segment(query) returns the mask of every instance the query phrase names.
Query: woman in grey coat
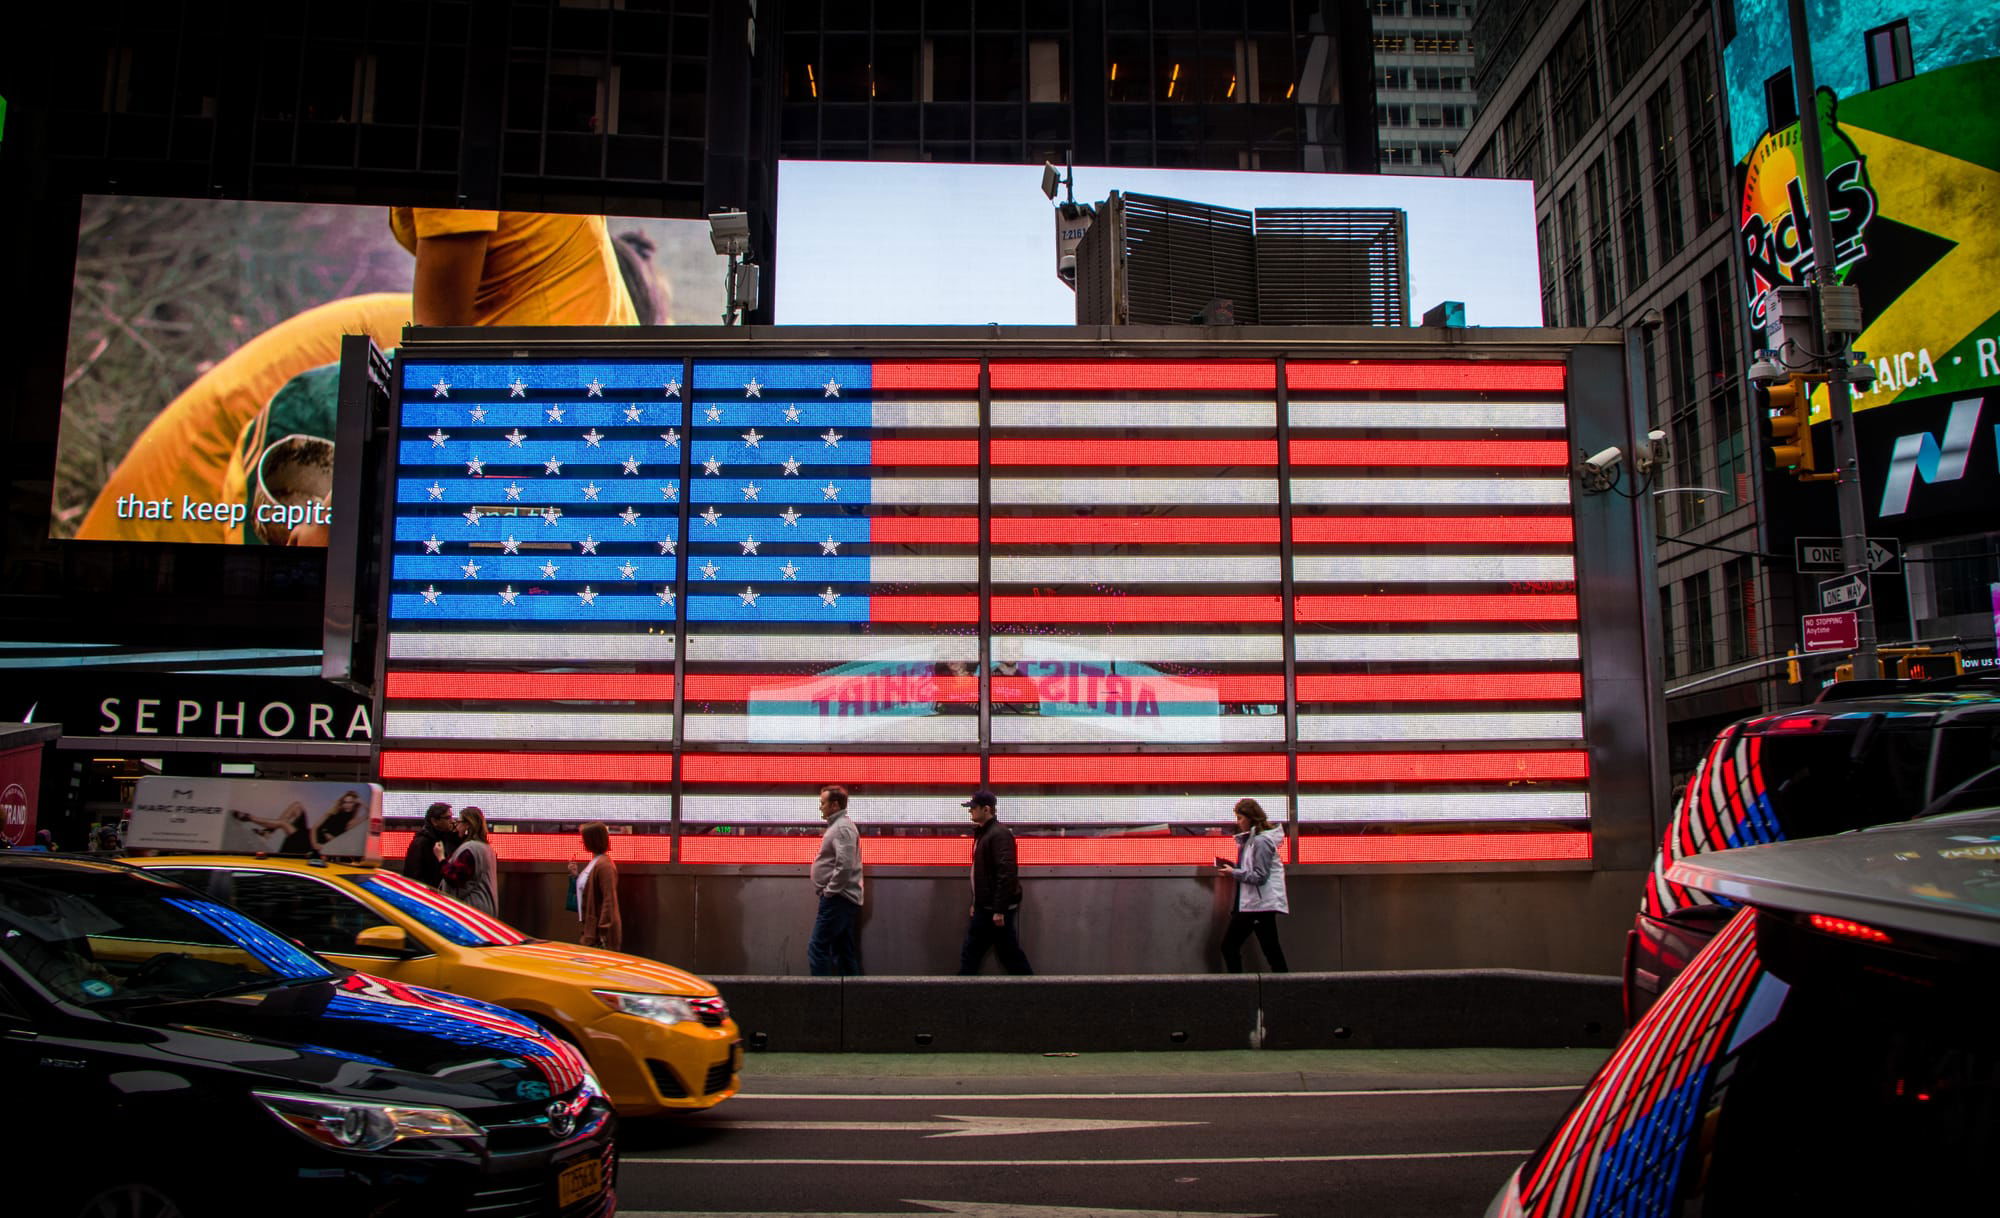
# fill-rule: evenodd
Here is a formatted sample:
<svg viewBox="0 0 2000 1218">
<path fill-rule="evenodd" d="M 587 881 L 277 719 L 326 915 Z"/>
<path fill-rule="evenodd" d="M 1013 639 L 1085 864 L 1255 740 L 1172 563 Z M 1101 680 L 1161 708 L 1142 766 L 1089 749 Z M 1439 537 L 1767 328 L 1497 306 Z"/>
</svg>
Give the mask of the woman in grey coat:
<svg viewBox="0 0 2000 1218">
<path fill-rule="evenodd" d="M 1281 974 L 1289 971 L 1278 935 L 1276 917 L 1288 911 L 1283 858 L 1283 829 L 1272 826 L 1257 800 L 1245 797 L 1235 805 L 1238 854 L 1235 866 L 1219 858 L 1215 868 L 1236 878 L 1236 890 L 1232 913 L 1220 950 L 1229 973 L 1242 972 L 1241 947 L 1254 932 L 1270 970 Z"/>
</svg>

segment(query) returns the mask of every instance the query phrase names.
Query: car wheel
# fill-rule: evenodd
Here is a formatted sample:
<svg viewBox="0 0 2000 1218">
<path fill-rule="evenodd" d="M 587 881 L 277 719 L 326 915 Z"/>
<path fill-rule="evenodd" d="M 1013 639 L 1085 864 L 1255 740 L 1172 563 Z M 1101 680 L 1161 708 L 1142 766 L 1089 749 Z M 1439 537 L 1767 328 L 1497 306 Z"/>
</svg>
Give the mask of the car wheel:
<svg viewBox="0 0 2000 1218">
<path fill-rule="evenodd" d="M 77 1218 L 187 1218 L 188 1212 L 158 1188 L 142 1182 L 132 1181 L 104 1189 L 85 1200 L 77 1211 Z"/>
</svg>

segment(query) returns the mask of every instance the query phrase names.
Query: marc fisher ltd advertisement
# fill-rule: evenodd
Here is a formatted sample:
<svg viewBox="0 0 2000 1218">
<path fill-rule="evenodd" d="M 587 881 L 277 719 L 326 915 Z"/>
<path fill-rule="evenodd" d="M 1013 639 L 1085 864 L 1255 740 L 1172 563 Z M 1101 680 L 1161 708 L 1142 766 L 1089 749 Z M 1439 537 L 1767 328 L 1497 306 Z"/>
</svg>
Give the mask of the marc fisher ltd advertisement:
<svg viewBox="0 0 2000 1218">
<path fill-rule="evenodd" d="M 125 842 L 126 847 L 222 853 L 379 858 L 383 791 L 379 785 L 365 783 L 284 781 L 158 776 L 139 780 Z"/>
</svg>

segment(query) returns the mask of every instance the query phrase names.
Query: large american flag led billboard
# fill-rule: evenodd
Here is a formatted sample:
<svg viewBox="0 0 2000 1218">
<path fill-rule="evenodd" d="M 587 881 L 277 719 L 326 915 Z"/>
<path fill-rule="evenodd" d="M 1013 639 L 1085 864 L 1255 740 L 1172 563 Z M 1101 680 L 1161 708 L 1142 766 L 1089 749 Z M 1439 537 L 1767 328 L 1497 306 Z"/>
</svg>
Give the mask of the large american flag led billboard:
<svg viewBox="0 0 2000 1218">
<path fill-rule="evenodd" d="M 1243 794 L 1293 821 L 1301 862 L 1589 857 L 1588 812 L 1562 366 L 1550 363 L 998 357 L 951 359 L 724 358 L 405 363 L 399 411 L 381 762 L 392 820 L 412 821 L 433 798 L 482 805 L 495 820 L 548 830 L 598 818 L 635 829 L 631 857 L 691 862 L 801 862 L 811 856 L 819 783 L 849 783 L 874 862 L 961 863 L 964 792 L 994 785 L 1029 863 L 1203 863 Z M 529 833 L 507 839 L 502 852 L 569 854 L 568 840 Z"/>
</svg>

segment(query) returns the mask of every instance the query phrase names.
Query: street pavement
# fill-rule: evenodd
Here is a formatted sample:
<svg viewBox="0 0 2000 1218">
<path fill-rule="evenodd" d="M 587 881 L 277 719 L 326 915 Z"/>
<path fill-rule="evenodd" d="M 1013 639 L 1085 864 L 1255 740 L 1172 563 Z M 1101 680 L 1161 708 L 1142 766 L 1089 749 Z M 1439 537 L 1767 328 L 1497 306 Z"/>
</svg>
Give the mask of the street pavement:
<svg viewBox="0 0 2000 1218">
<path fill-rule="evenodd" d="M 759 1218 L 941 1214 L 965 1218 L 1047 1218 L 1272 1215 L 1478 1215 L 1507 1175 L 1543 1138 L 1605 1055 L 1605 1050 L 1346 1051 L 1087 1054 L 1062 1056 L 975 1054 L 820 1055 L 755 1053 L 746 1059 L 743 1093 L 704 1114 L 622 1126 L 621 1214 Z"/>
</svg>

